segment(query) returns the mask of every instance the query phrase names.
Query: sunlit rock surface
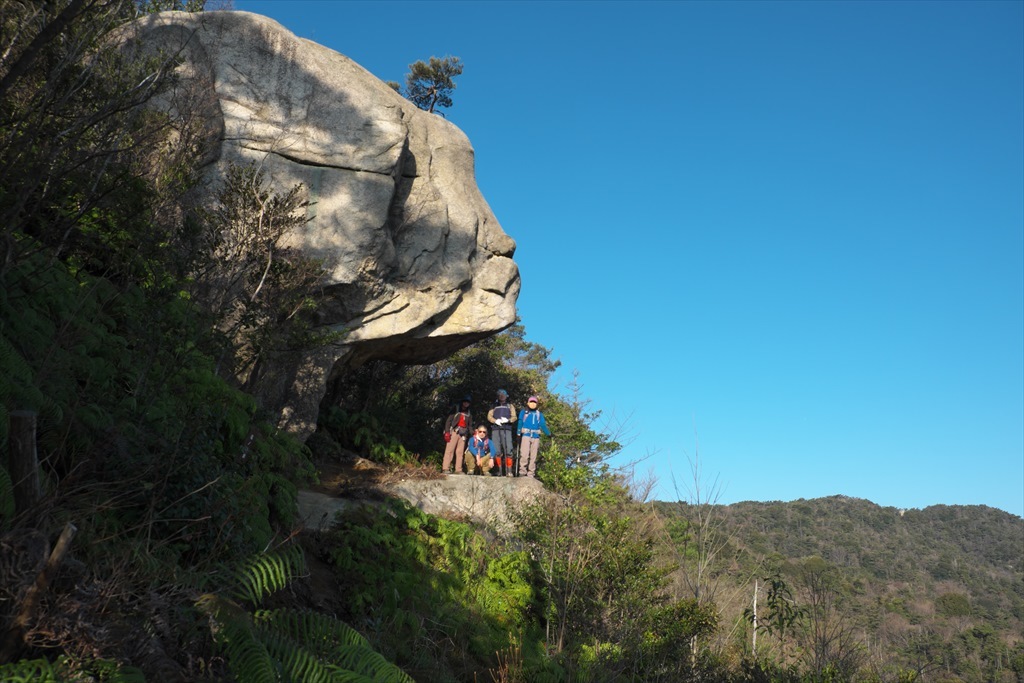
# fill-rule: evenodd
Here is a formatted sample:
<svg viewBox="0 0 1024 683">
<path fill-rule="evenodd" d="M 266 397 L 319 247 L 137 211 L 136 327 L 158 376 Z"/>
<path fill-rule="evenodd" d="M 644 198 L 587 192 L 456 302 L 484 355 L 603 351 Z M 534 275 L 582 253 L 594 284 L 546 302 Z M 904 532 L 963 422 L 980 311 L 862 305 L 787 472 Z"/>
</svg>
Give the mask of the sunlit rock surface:
<svg viewBox="0 0 1024 683">
<path fill-rule="evenodd" d="M 264 405 L 281 410 L 281 425 L 302 437 L 311 432 L 328 377 L 369 359 L 429 362 L 513 324 L 520 285 L 518 269 L 512 258 L 516 244 L 503 231 L 475 183 L 473 149 L 463 132 L 440 116 L 421 111 L 353 61 L 335 51 L 296 36 L 271 19 L 246 12 L 168 13 L 149 16 L 133 25 L 134 45 L 181 55 L 179 101 L 199 102 L 213 143 L 206 167 L 211 189 L 230 163 L 259 162 L 276 189 L 284 191 L 301 182 L 310 201 L 310 221 L 292 241 L 327 265 L 329 301 L 319 310 L 318 321 L 327 329 L 348 331 L 339 345 L 312 353 L 293 368 L 279 368 L 272 382 L 257 389 Z M 174 116 L 185 115 L 174 96 L 164 99 L 164 107 Z"/>
<path fill-rule="evenodd" d="M 508 534 L 513 527 L 515 512 L 530 504 L 551 496 L 537 479 L 522 477 L 499 477 L 464 475 L 449 475 L 439 479 L 423 479 L 409 478 L 380 486 L 378 491 L 386 496 L 400 498 L 427 513 L 453 519 L 464 519 L 498 534 Z M 348 497 L 317 491 L 302 490 L 298 494 L 298 521 L 310 530 L 330 528 L 335 515 L 358 505 L 379 504 L 379 501 Z"/>
</svg>

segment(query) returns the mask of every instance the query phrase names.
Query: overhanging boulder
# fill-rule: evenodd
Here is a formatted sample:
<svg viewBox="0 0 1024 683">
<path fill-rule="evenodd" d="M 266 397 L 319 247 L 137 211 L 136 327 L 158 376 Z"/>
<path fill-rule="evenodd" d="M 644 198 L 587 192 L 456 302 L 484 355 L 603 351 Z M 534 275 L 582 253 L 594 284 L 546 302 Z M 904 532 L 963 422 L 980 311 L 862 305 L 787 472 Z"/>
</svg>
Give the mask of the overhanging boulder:
<svg viewBox="0 0 1024 683">
<path fill-rule="evenodd" d="M 201 104 L 212 144 L 206 163 L 206 193 L 212 193 L 230 164 L 258 162 L 274 188 L 281 192 L 301 183 L 311 203 L 308 223 L 290 244 L 327 265 L 327 300 L 316 313 L 323 330 L 344 332 L 340 343 L 313 351 L 289 368 L 278 368 L 256 391 L 264 406 L 280 411 L 282 427 L 302 437 L 311 433 L 328 378 L 347 367 L 373 359 L 428 363 L 507 327 L 515 321 L 520 278 L 513 256 L 516 244 L 503 231 L 475 183 L 473 149 L 463 132 L 440 116 L 421 111 L 359 65 L 339 53 L 295 35 L 271 19 L 247 12 L 164 13 L 143 17 L 125 32 L 127 44 L 180 56 L 177 89 Z M 172 117 L 184 115 L 173 92 L 161 101 Z"/>
</svg>

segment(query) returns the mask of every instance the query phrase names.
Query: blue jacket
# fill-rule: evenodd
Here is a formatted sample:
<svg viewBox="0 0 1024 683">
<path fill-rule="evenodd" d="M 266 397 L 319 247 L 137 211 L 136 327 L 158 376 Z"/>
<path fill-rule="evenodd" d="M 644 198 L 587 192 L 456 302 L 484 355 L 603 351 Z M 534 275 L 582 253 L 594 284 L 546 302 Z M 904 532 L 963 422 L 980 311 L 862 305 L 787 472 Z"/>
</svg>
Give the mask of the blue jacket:
<svg viewBox="0 0 1024 683">
<path fill-rule="evenodd" d="M 489 455 L 484 451 L 489 451 L 490 456 L 494 456 L 496 452 L 494 442 L 490 439 L 481 439 L 475 435 L 468 443 L 468 449 L 473 456 L 478 457 Z"/>
<path fill-rule="evenodd" d="M 551 434 L 546 424 L 545 416 L 538 410 L 524 409 L 520 411 L 517 423 L 517 435 L 538 438 L 542 432 L 549 437 Z"/>
</svg>

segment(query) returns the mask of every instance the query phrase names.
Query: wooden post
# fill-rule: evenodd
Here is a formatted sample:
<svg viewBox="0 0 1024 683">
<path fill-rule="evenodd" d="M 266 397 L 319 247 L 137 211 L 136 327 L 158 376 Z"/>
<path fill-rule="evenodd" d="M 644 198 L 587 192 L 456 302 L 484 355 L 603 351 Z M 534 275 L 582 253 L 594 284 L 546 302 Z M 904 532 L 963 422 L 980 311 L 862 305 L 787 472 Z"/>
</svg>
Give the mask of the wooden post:
<svg viewBox="0 0 1024 683">
<path fill-rule="evenodd" d="M 755 661 L 757 657 L 756 645 L 757 647 L 757 631 L 758 627 L 757 616 L 758 581 L 759 579 L 755 578 L 755 583 L 753 601 L 753 618 L 752 622 L 753 626 L 752 645 L 752 654 Z"/>
<path fill-rule="evenodd" d="M 14 661 L 23 644 L 25 632 L 35 613 L 40 599 L 47 589 L 49 584 L 55 576 L 77 530 L 69 521 L 65 526 L 44 567 L 37 576 L 36 580 L 23 597 L 13 620 L 0 645 L 0 663 Z"/>
<path fill-rule="evenodd" d="M 29 411 L 11 411 L 9 418 L 9 436 L 8 469 L 14 488 L 15 509 L 17 513 L 22 513 L 38 504 L 41 497 L 38 457 L 36 442 L 36 413 Z"/>
</svg>

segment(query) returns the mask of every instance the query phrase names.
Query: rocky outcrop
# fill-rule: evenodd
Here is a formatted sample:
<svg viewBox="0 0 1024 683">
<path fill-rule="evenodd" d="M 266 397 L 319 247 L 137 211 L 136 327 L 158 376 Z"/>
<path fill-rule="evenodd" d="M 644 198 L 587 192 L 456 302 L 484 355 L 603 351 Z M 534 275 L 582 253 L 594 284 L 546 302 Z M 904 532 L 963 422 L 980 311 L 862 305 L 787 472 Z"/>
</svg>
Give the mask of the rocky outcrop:
<svg viewBox="0 0 1024 683">
<path fill-rule="evenodd" d="M 465 519 L 477 526 L 502 535 L 512 531 L 515 511 L 546 496 L 551 496 L 535 478 L 450 475 L 439 479 L 425 479 L 409 478 L 383 485 L 377 490 L 381 495 L 403 499 L 426 513 L 452 519 Z M 298 494 L 298 520 L 308 529 L 329 528 L 335 515 L 357 505 L 379 504 L 380 500 L 351 497 L 320 491 L 301 490 Z"/>
<path fill-rule="evenodd" d="M 154 14 L 132 25 L 127 43 L 180 56 L 178 92 L 189 92 L 191 101 L 200 102 L 214 144 L 206 163 L 211 188 L 231 163 L 258 161 L 276 189 L 285 190 L 301 183 L 311 203 L 308 223 L 292 244 L 327 264 L 329 302 L 318 311 L 318 320 L 326 329 L 346 332 L 338 345 L 310 354 L 263 391 L 264 404 L 281 408 L 282 426 L 301 436 L 310 433 L 328 378 L 350 366 L 372 359 L 427 363 L 513 324 L 520 283 L 517 266 L 512 260 L 515 244 L 502 230 L 475 183 L 473 149 L 463 132 L 440 116 L 421 111 L 353 61 L 332 50 L 297 37 L 269 18 L 244 12 L 168 13 Z M 164 104 L 173 117 L 185 115 L 173 95 Z"/>
<path fill-rule="evenodd" d="M 430 514 L 452 518 L 465 517 L 477 524 L 502 534 L 511 530 L 514 522 L 514 512 L 544 496 L 549 495 L 538 480 L 525 477 L 500 477 L 461 475 L 449 475 L 439 480 L 407 479 L 389 486 L 391 493 L 406 500 L 416 507 Z"/>
</svg>

